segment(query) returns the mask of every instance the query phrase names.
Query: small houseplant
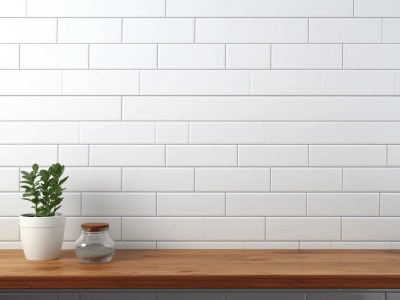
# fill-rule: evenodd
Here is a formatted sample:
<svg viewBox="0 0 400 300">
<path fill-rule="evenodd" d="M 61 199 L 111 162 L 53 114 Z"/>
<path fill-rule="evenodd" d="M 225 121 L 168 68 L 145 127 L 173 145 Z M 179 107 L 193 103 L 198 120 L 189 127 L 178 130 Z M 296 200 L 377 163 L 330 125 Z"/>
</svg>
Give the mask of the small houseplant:
<svg viewBox="0 0 400 300">
<path fill-rule="evenodd" d="M 49 260 L 59 258 L 61 251 L 65 225 L 65 215 L 56 212 L 61 208 L 63 190 L 66 190 L 61 186 L 67 181 L 68 177 L 61 178 L 64 172 L 65 167 L 57 163 L 46 169 L 39 170 L 39 165 L 33 164 L 31 172 L 21 171 L 22 176 L 21 187 L 24 191 L 22 200 L 31 202 L 35 213 L 24 214 L 19 217 L 20 231 L 20 235 L 26 259 L 31 260 Z"/>
</svg>

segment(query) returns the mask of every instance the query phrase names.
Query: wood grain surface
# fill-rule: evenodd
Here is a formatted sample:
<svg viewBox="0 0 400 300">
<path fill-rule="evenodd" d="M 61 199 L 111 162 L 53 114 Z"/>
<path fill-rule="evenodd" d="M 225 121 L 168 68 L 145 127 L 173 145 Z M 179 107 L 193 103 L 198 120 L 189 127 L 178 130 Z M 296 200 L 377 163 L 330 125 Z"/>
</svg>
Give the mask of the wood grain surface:
<svg viewBox="0 0 400 300">
<path fill-rule="evenodd" d="M 334 250 L 309 250 L 305 251 L 289 250 L 118 250 L 112 262 L 103 264 L 81 264 L 71 250 L 65 250 L 59 260 L 49 261 L 26 261 L 21 250 L 0 250 L 0 289 L 24 288 L 41 289 L 45 288 L 58 289 L 83 289 L 98 288 L 117 289 L 128 288 L 133 289 L 142 288 L 219 288 L 223 289 L 240 288 L 394 288 L 400 288 L 400 251 Z"/>
</svg>

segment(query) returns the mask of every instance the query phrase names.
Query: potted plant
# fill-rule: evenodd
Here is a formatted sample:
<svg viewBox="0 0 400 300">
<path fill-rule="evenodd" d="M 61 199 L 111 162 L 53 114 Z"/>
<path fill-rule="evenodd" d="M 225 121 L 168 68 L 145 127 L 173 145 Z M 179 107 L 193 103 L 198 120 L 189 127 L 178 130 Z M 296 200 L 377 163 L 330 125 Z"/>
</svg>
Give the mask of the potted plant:
<svg viewBox="0 0 400 300">
<path fill-rule="evenodd" d="M 61 208 L 62 199 L 62 194 L 65 189 L 61 187 L 66 181 L 68 177 L 61 178 L 64 172 L 65 167 L 57 163 L 46 169 L 39 170 L 39 165 L 33 164 L 31 172 L 22 171 L 22 177 L 21 186 L 24 190 L 22 199 L 32 203 L 35 213 L 24 214 L 19 217 L 20 231 L 20 236 L 22 243 L 25 256 L 27 260 L 50 260 L 59 258 L 61 251 L 64 234 L 65 222 L 65 215 L 56 212 Z"/>
</svg>

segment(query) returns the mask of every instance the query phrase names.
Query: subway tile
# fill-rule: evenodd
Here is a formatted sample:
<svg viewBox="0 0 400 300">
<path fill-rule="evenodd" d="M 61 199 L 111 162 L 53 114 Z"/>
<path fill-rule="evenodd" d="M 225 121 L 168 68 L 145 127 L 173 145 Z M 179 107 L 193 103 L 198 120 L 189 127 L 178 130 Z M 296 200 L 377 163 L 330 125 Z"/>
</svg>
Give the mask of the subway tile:
<svg viewBox="0 0 400 300">
<path fill-rule="evenodd" d="M 148 19 L 142 18 L 123 19 L 123 42 L 126 43 L 194 43 L 194 20 L 189 18 L 150 18 Z"/>
<path fill-rule="evenodd" d="M 380 215 L 383 216 L 400 216 L 400 194 L 398 193 L 381 193 L 380 196 Z"/>
<path fill-rule="evenodd" d="M 18 218 L 5 217 L 1 217 L 3 218 L 0 218 L 0 225 L 2 229 L 0 233 L 0 239 L 3 241 L 18 241 L 19 239 L 19 222 Z"/>
<path fill-rule="evenodd" d="M 400 299 L 400 293 L 396 292 L 392 292 L 394 293 L 389 293 L 385 294 L 387 295 L 387 298 L 385 299 L 390 300 L 396 300 Z"/>
<path fill-rule="evenodd" d="M 81 135 L 81 143 L 94 144 L 154 144 L 155 140 L 155 124 L 150 122 L 92 122 L 88 123 L 80 123 Z"/>
<path fill-rule="evenodd" d="M 189 140 L 189 124 L 186 122 L 156 122 L 156 144 L 188 144 Z"/>
<path fill-rule="evenodd" d="M 266 146 L 260 145 L 261 146 L 245 145 L 240 145 L 238 148 L 238 162 L 239 166 L 308 166 L 308 147 L 304 145 L 299 146 L 295 146 L 291 145 L 287 146 L 270 145 Z"/>
<path fill-rule="evenodd" d="M 343 191 L 360 192 L 395 192 L 399 190 L 397 178 L 400 176 L 400 168 L 343 168 Z"/>
<path fill-rule="evenodd" d="M 26 0 L 1 0 L 0 3 L 0 17 L 25 17 L 26 15 Z"/>
<path fill-rule="evenodd" d="M 95 167 L 97 168 L 77 167 L 70 168 L 66 168 L 65 175 L 69 176 L 69 177 L 65 185 L 66 191 L 79 192 L 98 192 L 105 191 L 103 192 L 120 191 L 121 189 L 121 169 L 116 167 L 110 168 L 103 168 Z"/>
<path fill-rule="evenodd" d="M 182 241 L 228 241 L 264 240 L 264 218 L 225 218 L 211 217 L 207 218 L 193 217 L 186 217 L 176 218 L 168 217 L 146 218 L 122 218 L 122 240 L 140 240 L 145 241 L 150 240 L 169 241 L 167 240 Z"/>
<path fill-rule="evenodd" d="M 309 20 L 309 42 L 312 43 L 381 43 L 381 20 L 376 18 L 328 18 L 316 18 Z"/>
<path fill-rule="evenodd" d="M 160 216 L 225 216 L 225 197 L 224 193 L 157 193 L 157 215 Z"/>
<path fill-rule="evenodd" d="M 319 122 L 272 122 L 266 124 L 266 143 L 269 144 L 333 144 L 335 141 L 335 123 Z"/>
<path fill-rule="evenodd" d="M 60 18 L 58 21 L 58 42 L 61 43 L 121 43 L 121 19 L 113 18 Z"/>
<path fill-rule="evenodd" d="M 364 249 L 373 250 L 391 250 L 391 243 L 389 242 L 333 242 L 332 245 L 332 249 L 357 249 L 366 250 Z"/>
<path fill-rule="evenodd" d="M 121 112 L 120 97 L 105 97 L 101 96 L 97 97 L 88 96 L 84 97 L 74 96 L 73 97 L 67 96 L 4 96 L 0 98 L 0 119 L 4 121 L 57 121 L 99 120 L 120 120 Z"/>
<path fill-rule="evenodd" d="M 90 58 L 89 65 L 90 69 L 153 69 L 157 68 L 157 45 L 131 44 L 92 44 L 90 47 Z"/>
<path fill-rule="evenodd" d="M 199 292 L 195 291 L 194 292 L 182 291 L 177 291 L 173 292 L 165 291 L 167 292 L 158 293 L 157 296 L 157 300 L 185 300 L 189 299 L 204 300 L 225 300 L 225 293 L 223 292 L 217 292 L 203 291 Z"/>
<path fill-rule="evenodd" d="M 200 18 L 196 20 L 196 43 L 307 43 L 308 39 L 308 32 L 307 19 L 293 18 L 276 18 L 268 19 L 256 18 L 252 19 L 248 18 Z"/>
<path fill-rule="evenodd" d="M 0 144 L 64 144 L 79 143 L 79 128 L 77 123 L 69 122 L 2 122 L 0 125 Z"/>
<path fill-rule="evenodd" d="M 160 146 L 153 145 L 149 146 L 143 145 L 137 145 L 133 146 L 127 145 L 94 145 L 90 147 L 90 165 L 93 166 L 165 166 L 165 147 L 160 145 Z"/>
<path fill-rule="evenodd" d="M 309 165 L 312 166 L 386 166 L 386 148 L 384 145 L 380 146 L 373 146 L 361 145 L 363 146 L 343 145 L 338 146 L 334 145 L 324 146 L 311 145 L 309 148 Z"/>
<path fill-rule="evenodd" d="M 299 292 L 292 292 L 288 291 L 282 292 L 275 292 L 271 291 L 265 292 L 259 292 L 253 291 L 249 292 L 241 291 L 226 291 L 226 300 L 305 300 L 305 293 Z"/>
<path fill-rule="evenodd" d="M 270 172 L 269 168 L 196 168 L 195 173 L 196 173 L 195 178 L 196 183 L 195 190 L 199 192 L 253 192 L 263 192 L 270 191 Z"/>
<path fill-rule="evenodd" d="M 28 10 L 27 12 L 29 17 L 151 17 L 164 16 L 164 1 L 160 0 L 28 0 Z"/>
<path fill-rule="evenodd" d="M 43 145 L 37 145 L 33 146 L 27 145 L 0 145 L 0 166 L 30 166 L 36 163 L 40 165 L 50 165 L 57 161 L 57 146 Z"/>
<path fill-rule="evenodd" d="M 199 242 L 168 242 L 160 241 L 162 242 L 157 242 L 157 249 L 242 249 L 243 247 L 244 242 L 203 242 L 205 241 Z"/>
<path fill-rule="evenodd" d="M 167 166 L 237 166 L 237 147 L 235 146 L 195 145 L 185 146 L 167 146 L 166 151 L 166 162 Z"/>
<path fill-rule="evenodd" d="M 39 18 L 2 18 L 0 21 L 0 43 L 55 43 L 57 36 L 57 23 L 56 19 L 52 18 L 41 19 Z"/>
<path fill-rule="evenodd" d="M 244 242 L 244 249 L 267 249 L 272 250 L 276 249 L 278 250 L 287 249 L 291 249 L 295 250 L 299 249 L 299 242 Z"/>
<path fill-rule="evenodd" d="M 309 193 L 307 196 L 307 215 L 310 216 L 379 216 L 379 193 Z"/>
<path fill-rule="evenodd" d="M 19 182 L 19 169 L 17 168 L 0 168 L 0 191 L 5 192 L 18 191 L 20 183 Z"/>
<path fill-rule="evenodd" d="M 140 94 L 143 95 L 245 95 L 249 93 L 249 80 L 248 71 L 230 70 L 147 70 L 141 71 L 140 84 Z"/>
<path fill-rule="evenodd" d="M 342 190 L 342 172 L 341 168 L 271 168 L 271 191 L 282 192 L 316 192 L 320 191 L 333 192 Z"/>
<path fill-rule="evenodd" d="M 139 72 L 131 70 L 67 70 L 63 72 L 63 94 L 66 95 L 134 95 L 139 94 Z"/>
<path fill-rule="evenodd" d="M 360 299 L 367 300 L 385 300 L 385 293 L 381 292 L 382 293 L 372 293 L 368 292 L 364 293 L 360 292 L 361 293 L 354 293 L 344 292 L 340 291 L 342 292 L 330 293 L 323 293 L 319 292 L 315 293 L 307 293 L 307 299 L 310 300 L 356 300 Z"/>
<path fill-rule="evenodd" d="M 27 0 L 27 16 L 30 17 L 95 17 L 95 4 L 96 0 Z"/>
<path fill-rule="evenodd" d="M 96 0 L 95 4 L 96 6 L 96 16 L 113 17 L 165 17 L 165 0 Z"/>
<path fill-rule="evenodd" d="M 225 45 L 197 44 L 162 44 L 158 46 L 158 68 L 161 69 L 225 69 Z"/>
<path fill-rule="evenodd" d="M 366 95 L 394 95 L 394 71 L 384 70 L 367 70 L 363 71 L 351 70 L 282 70 L 258 71 L 251 71 L 251 87 L 250 94 L 253 95 Z"/>
<path fill-rule="evenodd" d="M 80 295 L 82 300 L 107 300 L 111 299 L 116 300 L 125 300 L 129 299 L 134 300 L 156 300 L 158 295 L 154 292 L 129 292 L 125 291 L 121 292 L 117 290 L 116 292 L 106 292 L 102 291 L 101 293 L 81 293 Z"/>
<path fill-rule="evenodd" d="M 211 122 L 197 122 L 193 123 L 190 123 L 189 130 L 189 143 L 192 144 L 264 144 L 264 131 L 265 133 L 264 123 L 248 122 L 249 123 L 229 122 L 222 123 L 218 122 L 213 123 Z"/>
<path fill-rule="evenodd" d="M 62 164 L 69 166 L 88 166 L 89 164 L 89 146 L 87 145 L 60 145 L 59 148 L 59 162 Z"/>
<path fill-rule="evenodd" d="M 357 17 L 400 17 L 400 3 L 395 0 L 355 0 L 354 5 L 354 16 Z"/>
<path fill-rule="evenodd" d="M 306 216 L 306 194 L 298 193 L 227 193 L 226 197 L 227 197 L 226 211 L 228 216 Z"/>
<path fill-rule="evenodd" d="M 19 67 L 19 51 L 18 47 L 20 47 L 16 44 L 3 44 L 1 45 L 0 46 L 0 69 L 18 69 Z M 0 8 L 1 6 L 1 0 L 0 2 Z M 1 7 L 0 10 L 1 12 Z"/>
<path fill-rule="evenodd" d="M 349 45 L 343 45 L 343 65 L 344 69 L 396 69 L 400 68 L 400 57 L 398 54 L 400 50 L 400 45 L 388 44 L 381 44 L 377 45 L 373 44 L 353 44 Z"/>
<path fill-rule="evenodd" d="M 4 96 L 9 95 L 61 95 L 62 91 L 62 75 L 61 71 L 39 70 L 0 70 L 0 82 L 3 82 L 0 86 L 0 94 Z"/>
<path fill-rule="evenodd" d="M 321 87 L 321 71 L 301 71 L 297 70 L 289 71 L 274 70 L 272 71 L 250 71 L 250 86 L 251 84 L 250 93 L 252 95 L 316 95 L 323 94 Z"/>
<path fill-rule="evenodd" d="M 367 96 L 374 95 L 393 95 L 394 93 L 393 71 L 377 70 L 367 70 L 363 71 L 351 70 L 346 71 L 321 71 L 321 90 L 323 94 L 330 95 L 363 95 Z"/>
<path fill-rule="evenodd" d="M 289 217 L 285 218 L 275 217 L 266 219 L 266 234 L 267 240 L 273 240 L 288 241 L 292 240 L 311 241 L 322 241 L 341 240 L 341 218 L 336 218 L 326 217 L 322 218 L 316 217 L 308 218 L 310 217 Z"/>
<path fill-rule="evenodd" d="M 324 250 L 331 249 L 332 247 L 332 242 L 300 242 L 299 245 L 300 250 Z"/>
<path fill-rule="evenodd" d="M 110 226 L 109 232 L 112 239 L 116 241 L 121 240 L 121 218 L 111 217 L 67 217 L 66 220 L 64 238 L 65 241 L 74 241 L 78 239 L 80 235 L 80 226 L 82 223 L 86 223 L 101 222 L 108 223 Z"/>
<path fill-rule="evenodd" d="M 123 177 L 122 190 L 125 191 L 147 192 L 156 191 L 154 192 L 171 191 L 177 191 L 181 192 L 188 191 L 194 191 L 194 172 L 193 168 L 157 168 L 154 167 L 150 168 L 123 168 Z"/>
<path fill-rule="evenodd" d="M 24 44 L 20 46 L 20 65 L 21 69 L 87 69 L 88 65 L 88 45 L 66 44 Z"/>
<path fill-rule="evenodd" d="M 335 137 L 336 143 L 341 144 L 389 144 L 391 143 L 396 144 L 400 142 L 400 123 L 396 122 L 344 122 L 342 123 L 336 123 L 335 126 L 336 130 Z"/>
<path fill-rule="evenodd" d="M 114 217 L 125 216 L 156 216 L 156 193 L 83 193 L 82 198 L 82 216 L 110 216 Z"/>
<path fill-rule="evenodd" d="M 170 17 L 351 17 L 353 9 L 351 0 L 329 0 L 322 3 L 318 1 L 308 0 L 300 0 L 295 1 L 291 0 L 224 0 L 167 0 L 167 16 Z"/>
<path fill-rule="evenodd" d="M 400 102 L 398 97 L 370 96 L 359 97 L 355 96 L 348 97 L 340 96 L 319 96 L 311 97 L 301 96 L 253 97 L 239 96 L 235 97 L 211 96 L 200 97 L 196 96 L 155 96 L 151 97 L 124 97 L 124 109 L 123 114 L 124 120 L 153 120 L 176 121 L 244 121 L 248 120 L 257 121 L 387 121 L 400 120 L 398 112 L 400 108 Z"/>
<path fill-rule="evenodd" d="M 342 46 L 335 44 L 279 44 L 275 45 L 272 45 L 272 57 L 271 68 L 274 69 L 342 69 Z"/>
<path fill-rule="evenodd" d="M 22 214 L 34 212 L 32 207 L 32 203 L 28 201 L 22 200 L 22 193 L 0 193 L 0 202 L 3 208 L 0 214 L 2 217 L 5 216 L 16 217 Z M 62 206 L 58 212 L 62 213 L 68 216 L 80 216 L 81 212 L 81 197 L 79 193 L 63 193 L 62 197 L 64 198 Z"/>
<path fill-rule="evenodd" d="M 226 47 L 226 69 L 270 69 L 270 45 L 264 44 L 227 44 Z"/>
<path fill-rule="evenodd" d="M 343 236 L 342 238 L 345 242 L 346 240 L 353 241 L 395 241 L 399 239 L 400 235 L 399 231 L 392 229 L 400 226 L 400 218 L 390 217 L 365 217 L 361 218 L 359 217 L 355 218 L 348 217 L 343 218 L 342 222 L 343 230 L 342 228 Z"/>
<path fill-rule="evenodd" d="M 385 19 L 382 19 L 382 42 L 385 43 L 399 43 L 400 41 L 400 37 L 399 33 L 400 27 L 400 18 L 389 18 Z"/>
</svg>

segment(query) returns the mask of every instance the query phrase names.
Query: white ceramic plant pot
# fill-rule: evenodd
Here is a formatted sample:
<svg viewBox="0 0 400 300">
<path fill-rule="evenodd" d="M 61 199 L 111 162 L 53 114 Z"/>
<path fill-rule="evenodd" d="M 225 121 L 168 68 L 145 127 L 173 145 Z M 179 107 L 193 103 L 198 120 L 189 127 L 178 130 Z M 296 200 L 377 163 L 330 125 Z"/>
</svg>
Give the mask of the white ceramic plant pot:
<svg viewBox="0 0 400 300">
<path fill-rule="evenodd" d="M 52 260 L 60 257 L 65 227 L 65 215 L 57 214 L 53 217 L 35 217 L 30 214 L 26 214 L 19 217 L 20 231 L 20 236 L 22 243 L 25 256 L 27 260 Z"/>
</svg>

